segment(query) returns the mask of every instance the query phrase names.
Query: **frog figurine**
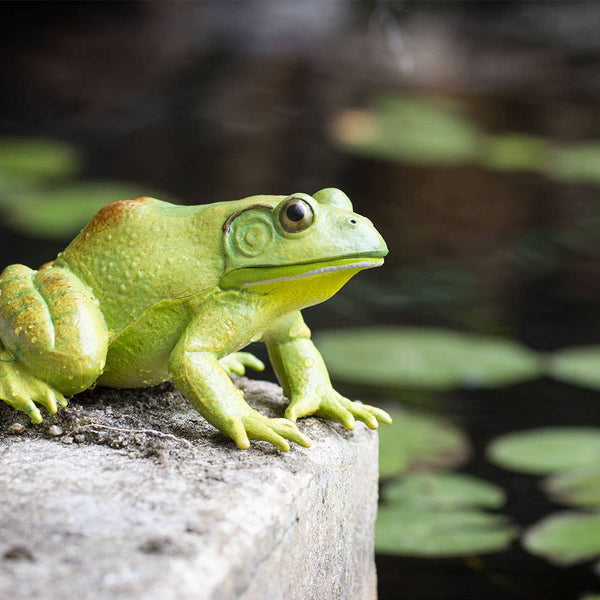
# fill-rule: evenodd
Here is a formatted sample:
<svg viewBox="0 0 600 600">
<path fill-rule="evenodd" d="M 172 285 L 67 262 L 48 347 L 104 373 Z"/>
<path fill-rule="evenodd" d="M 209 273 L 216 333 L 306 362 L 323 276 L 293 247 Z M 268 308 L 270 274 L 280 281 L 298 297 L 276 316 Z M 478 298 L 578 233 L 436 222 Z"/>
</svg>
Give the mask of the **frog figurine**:
<svg viewBox="0 0 600 600">
<path fill-rule="evenodd" d="M 36 271 L 19 264 L 7 266 L 0 276 L 0 400 L 28 414 L 32 422 L 41 423 L 42 415 L 36 403 L 53 413 L 73 395 L 97 384 L 119 388 L 145 387 L 170 380 L 203 417 L 245 450 L 251 440 L 263 440 L 286 452 L 290 441 L 308 447 L 311 441 L 299 431 L 295 423 L 298 418 L 312 414 L 342 423 L 347 429 L 353 429 L 357 418 L 373 429 L 392 420 L 385 411 L 344 398 L 333 389 L 322 357 L 314 346 L 300 310 L 328 299 L 360 270 L 380 266 L 387 251 L 386 244 L 369 220 L 355 213 L 348 197 L 340 190 L 329 187 L 311 196 L 301 192 L 287 197 L 260 195 L 234 201 L 195 206 L 175 205 L 148 197 L 119 201 L 103 207 L 59 256 Z M 283 418 L 268 418 L 250 407 L 229 376 L 232 372 L 243 374 L 247 366 L 260 370 L 265 366 L 253 355 L 239 351 L 254 340 L 265 342 L 274 370 L 290 402 Z"/>
</svg>

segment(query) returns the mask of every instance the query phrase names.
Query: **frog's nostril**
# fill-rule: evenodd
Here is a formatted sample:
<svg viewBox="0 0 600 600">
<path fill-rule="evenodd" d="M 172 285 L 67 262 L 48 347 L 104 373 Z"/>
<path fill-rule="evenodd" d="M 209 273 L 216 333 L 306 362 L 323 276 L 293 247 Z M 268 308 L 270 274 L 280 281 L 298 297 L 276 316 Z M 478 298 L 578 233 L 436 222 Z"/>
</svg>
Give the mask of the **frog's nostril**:
<svg viewBox="0 0 600 600">
<path fill-rule="evenodd" d="M 351 218 L 350 220 L 349 218 L 349 223 L 354 225 L 358 223 L 357 222 L 355 219 Z"/>
</svg>

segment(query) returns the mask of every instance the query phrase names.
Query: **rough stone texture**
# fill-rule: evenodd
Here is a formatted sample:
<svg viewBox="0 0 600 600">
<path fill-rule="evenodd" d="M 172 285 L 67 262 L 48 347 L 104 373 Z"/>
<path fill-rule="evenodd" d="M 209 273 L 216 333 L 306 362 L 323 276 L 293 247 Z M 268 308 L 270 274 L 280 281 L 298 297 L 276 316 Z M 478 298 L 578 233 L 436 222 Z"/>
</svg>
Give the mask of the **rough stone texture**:
<svg viewBox="0 0 600 600">
<path fill-rule="evenodd" d="M 377 495 L 377 435 L 359 423 L 354 433 L 319 419 L 303 419 L 299 427 L 313 439 L 313 448 L 304 449 L 294 445 L 287 455 L 264 443 L 254 443 L 251 449 L 243 452 L 203 420 L 169 384 L 148 390 L 115 391 L 99 389 L 76 397 L 69 407 L 34 427 L 24 416 L 1 404 L 0 410 L 0 598 L 20 600 L 67 598 L 88 599 L 200 600 L 375 599 L 376 579 L 373 556 L 373 534 Z M 279 388 L 272 384 L 239 378 L 237 382 L 251 404 L 269 416 L 282 416 L 285 401 Z"/>
</svg>

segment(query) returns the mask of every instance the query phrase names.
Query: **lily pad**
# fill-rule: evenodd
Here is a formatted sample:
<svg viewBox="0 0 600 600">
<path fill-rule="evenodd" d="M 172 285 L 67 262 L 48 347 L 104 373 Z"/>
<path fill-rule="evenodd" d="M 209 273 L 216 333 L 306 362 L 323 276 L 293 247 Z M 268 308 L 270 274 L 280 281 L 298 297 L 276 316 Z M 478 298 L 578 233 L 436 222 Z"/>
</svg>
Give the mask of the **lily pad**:
<svg viewBox="0 0 600 600">
<path fill-rule="evenodd" d="M 78 152 L 70 145 L 56 140 L 44 139 L 14 138 L 0 138 L 0 181 L 4 183 L 24 181 L 28 183 L 34 183 L 51 178 L 72 176 L 79 170 L 81 163 Z"/>
<path fill-rule="evenodd" d="M 600 507 L 600 470 L 597 466 L 590 469 L 571 471 L 560 473 L 548 479 L 544 484 L 544 488 L 555 502 L 572 506 L 593 507 Z"/>
<path fill-rule="evenodd" d="M 322 332 L 317 337 L 317 344 L 323 355 L 332 376 L 339 380 L 379 387 L 417 387 L 444 390 L 461 387 L 500 386 L 534 378 L 540 374 L 541 365 L 538 355 L 515 342 L 499 338 L 471 335 L 446 330 L 409 328 L 367 328 Z"/>
<path fill-rule="evenodd" d="M 456 466 L 465 461 L 470 451 L 468 441 L 461 431 L 444 421 L 405 411 L 395 410 L 390 412 L 393 419 L 393 424 L 380 428 L 380 473 L 382 478 L 394 476 L 411 470 L 438 467 Z"/>
<path fill-rule="evenodd" d="M 496 439 L 487 449 L 488 458 L 496 464 L 505 468 L 517 471 L 534 474 L 544 474 L 571 469 L 595 466 L 600 464 L 600 428 L 540 428 L 542 429 L 511 433 Z"/>
<path fill-rule="evenodd" d="M 472 163 L 482 164 L 491 169 L 506 171 L 534 171 L 561 181 L 600 185 L 600 141 L 594 140 L 566 145 L 557 145 L 543 138 L 514 132 L 498 135 L 487 134 L 470 120 L 459 103 L 433 97 L 398 95 L 376 96 L 367 108 L 360 110 L 346 110 L 337 115 L 331 126 L 331 137 L 347 151 L 363 156 L 405 163 L 458 165 Z"/>
<path fill-rule="evenodd" d="M 480 133 L 462 113 L 460 107 L 453 103 L 445 102 L 434 98 L 386 95 L 375 98 L 370 108 L 362 111 L 353 110 L 340 113 L 334 123 L 332 129 L 333 138 L 348 150 L 357 154 L 389 160 L 421 164 L 460 164 L 477 158 L 480 144 Z"/>
<path fill-rule="evenodd" d="M 600 346 L 588 346 L 586 347 L 576 347 L 557 352 L 551 355 L 547 364 L 548 374 L 557 379 L 570 383 L 594 389 L 600 389 Z"/>
<path fill-rule="evenodd" d="M 7 219 L 10 225 L 28 234 L 47 238 L 62 239 L 69 237 L 78 232 L 102 206 L 118 200 L 135 198 L 147 194 L 148 190 L 144 190 L 140 187 L 117 182 L 98 181 L 80 183 L 45 191 L 36 190 L 18 194 L 18 201 L 7 208 Z"/>
<path fill-rule="evenodd" d="M 392 504 L 394 505 L 380 507 L 376 525 L 376 550 L 381 553 L 428 557 L 458 556 L 466 554 L 493 552 L 506 548 L 517 535 L 517 531 L 504 516 L 473 510 L 456 510 L 442 511 L 422 509 L 415 507 Z"/>
<path fill-rule="evenodd" d="M 405 476 L 399 481 L 391 484 L 384 489 L 384 497 L 388 502 L 405 506 L 446 510 L 459 508 L 472 507 L 499 508 L 505 501 L 505 494 L 501 488 L 482 480 L 462 474 L 460 473 L 418 473 Z"/>
<path fill-rule="evenodd" d="M 597 558 L 600 554 L 600 513 L 587 514 L 569 513 L 559 513 L 550 516 L 537 524 L 526 533 L 523 542 L 526 549 L 533 554 L 541 556 L 554 563 L 561 565 L 570 565 Z"/>
<path fill-rule="evenodd" d="M 548 176 L 565 181 L 581 183 L 600 184 L 600 141 L 594 140 L 587 142 L 555 147 L 553 151 L 553 159 L 548 168 Z"/>
<path fill-rule="evenodd" d="M 539 137 L 514 133 L 489 137 L 484 156 L 484 162 L 488 168 L 505 171 L 536 171 L 543 167 L 550 147 L 547 141 Z"/>
</svg>

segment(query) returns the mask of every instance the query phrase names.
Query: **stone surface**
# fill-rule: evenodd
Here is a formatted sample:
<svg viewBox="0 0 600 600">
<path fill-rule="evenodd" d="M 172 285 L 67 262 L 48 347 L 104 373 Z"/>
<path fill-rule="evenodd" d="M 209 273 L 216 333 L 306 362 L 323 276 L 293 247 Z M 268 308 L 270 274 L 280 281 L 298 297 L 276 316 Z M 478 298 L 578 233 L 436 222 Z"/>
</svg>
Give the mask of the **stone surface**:
<svg viewBox="0 0 600 600">
<path fill-rule="evenodd" d="M 372 599 L 377 595 L 372 541 L 377 497 L 377 436 L 360 422 L 353 433 L 319 419 L 303 419 L 299 426 L 314 442 L 309 450 L 294 445 L 287 455 L 264 443 L 254 443 L 249 451 L 240 451 L 200 417 L 170 385 L 152 389 L 123 391 L 100 389 L 77 396 L 68 407 L 36 426 L 1 402 L 0 413 L 0 597 L 21 600 L 66 598 L 97 599 L 191 600 Z M 285 402 L 280 389 L 272 384 L 239 378 L 237 382 L 252 405 L 270 416 L 282 416 Z"/>
</svg>

